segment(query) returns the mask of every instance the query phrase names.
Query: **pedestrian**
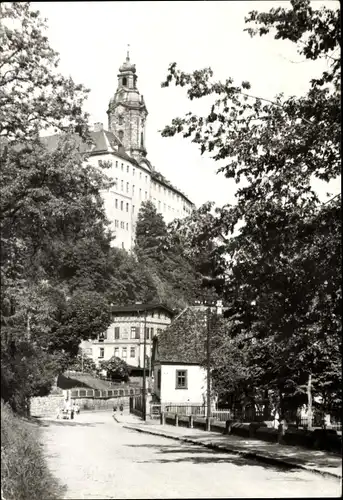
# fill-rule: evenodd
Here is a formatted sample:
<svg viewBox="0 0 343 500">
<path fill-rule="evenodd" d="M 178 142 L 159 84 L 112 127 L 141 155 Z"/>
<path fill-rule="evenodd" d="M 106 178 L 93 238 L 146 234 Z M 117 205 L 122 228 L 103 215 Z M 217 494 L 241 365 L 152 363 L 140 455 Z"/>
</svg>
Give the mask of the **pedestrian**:
<svg viewBox="0 0 343 500">
<path fill-rule="evenodd" d="M 123 416 L 123 411 L 124 407 L 123 409 L 123 404 L 121 403 L 119 408 L 121 416 L 122 414 Z"/>
</svg>

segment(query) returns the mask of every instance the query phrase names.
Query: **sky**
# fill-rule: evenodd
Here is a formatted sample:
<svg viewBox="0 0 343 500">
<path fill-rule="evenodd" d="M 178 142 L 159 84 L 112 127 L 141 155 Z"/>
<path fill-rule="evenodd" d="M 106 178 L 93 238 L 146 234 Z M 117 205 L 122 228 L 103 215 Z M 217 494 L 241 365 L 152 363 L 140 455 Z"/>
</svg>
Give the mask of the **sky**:
<svg viewBox="0 0 343 500">
<path fill-rule="evenodd" d="M 194 109 L 205 114 L 208 109 L 208 103 L 193 103 L 188 100 L 183 89 L 173 87 L 161 88 L 161 82 L 165 80 L 169 63 L 176 62 L 181 69 L 187 72 L 211 66 L 216 79 L 233 78 L 235 82 L 249 81 L 252 87 L 250 93 L 271 99 L 277 94 L 300 95 L 306 92 L 310 79 L 320 74 L 327 66 L 326 61 L 308 61 L 297 53 L 295 45 L 287 41 L 274 40 L 272 35 L 251 38 L 245 30 L 244 18 L 251 10 L 268 11 L 273 7 L 289 7 L 290 2 L 256 1 L 172 1 L 75 2 L 32 2 L 32 7 L 39 10 L 48 23 L 47 34 L 52 48 L 60 53 L 60 72 L 65 75 L 71 75 L 75 82 L 84 84 L 91 91 L 84 108 L 90 115 L 91 123 L 102 122 L 107 130 L 107 109 L 109 101 L 116 91 L 118 69 L 125 59 L 128 44 L 130 44 L 130 57 L 136 68 L 138 77 L 137 86 L 144 98 L 148 111 L 146 138 L 148 157 L 153 166 L 182 191 L 198 206 L 212 199 L 217 204 L 234 203 L 234 196 L 237 185 L 216 172 L 218 165 L 210 157 L 201 157 L 198 147 L 182 137 L 164 138 L 158 132 L 174 118 Z M 340 192 L 340 179 L 328 186 L 316 181 L 315 186 L 320 197 L 325 201 L 327 192 L 334 194 Z M 337 8 L 339 2 L 329 1 L 325 5 Z M 317 7 L 325 2 L 315 1 Z"/>
</svg>

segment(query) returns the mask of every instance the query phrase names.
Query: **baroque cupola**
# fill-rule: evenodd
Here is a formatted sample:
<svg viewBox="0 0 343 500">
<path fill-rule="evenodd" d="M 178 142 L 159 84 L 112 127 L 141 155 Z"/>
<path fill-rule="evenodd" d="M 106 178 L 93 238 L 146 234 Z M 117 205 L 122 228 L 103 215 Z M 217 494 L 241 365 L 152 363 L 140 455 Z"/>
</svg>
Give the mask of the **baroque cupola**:
<svg viewBox="0 0 343 500">
<path fill-rule="evenodd" d="M 146 157 L 145 138 L 145 132 L 146 118 L 148 113 L 144 101 L 137 88 L 137 77 L 135 64 L 131 63 L 128 50 L 125 62 L 119 67 L 118 82 L 118 86 L 114 95 L 110 100 L 107 113 L 109 130 L 113 132 L 121 141 L 127 154 L 131 156 L 138 161 Z"/>
</svg>

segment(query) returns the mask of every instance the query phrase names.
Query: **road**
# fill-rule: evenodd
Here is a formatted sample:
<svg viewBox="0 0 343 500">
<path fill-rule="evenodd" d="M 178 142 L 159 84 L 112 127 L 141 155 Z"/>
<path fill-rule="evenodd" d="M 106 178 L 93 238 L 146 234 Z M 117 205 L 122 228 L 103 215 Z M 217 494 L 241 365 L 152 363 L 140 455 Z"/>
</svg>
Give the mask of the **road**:
<svg viewBox="0 0 343 500">
<path fill-rule="evenodd" d="M 232 454 L 215 452 L 200 446 L 191 445 L 166 438 L 130 431 L 114 421 L 110 413 L 81 413 L 74 422 L 64 421 L 51 421 L 47 427 L 43 427 L 43 438 L 50 468 L 67 488 L 65 499 L 101 499 L 130 498 L 134 499 L 157 498 L 211 498 L 248 497 L 252 498 L 267 497 L 331 497 L 340 496 L 341 492 L 340 481 L 296 469 L 288 470 L 247 460 Z"/>
</svg>

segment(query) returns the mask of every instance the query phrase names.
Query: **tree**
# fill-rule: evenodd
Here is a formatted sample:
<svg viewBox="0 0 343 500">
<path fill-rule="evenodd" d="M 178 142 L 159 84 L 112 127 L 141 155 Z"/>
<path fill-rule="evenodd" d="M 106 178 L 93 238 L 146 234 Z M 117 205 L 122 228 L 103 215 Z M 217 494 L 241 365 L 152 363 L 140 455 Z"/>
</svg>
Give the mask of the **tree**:
<svg viewBox="0 0 343 500">
<path fill-rule="evenodd" d="M 118 357 L 112 356 L 109 360 L 101 362 L 101 368 L 107 370 L 107 377 L 114 380 L 127 382 L 129 379 L 130 371 L 128 366 L 126 362 Z"/>
<path fill-rule="evenodd" d="M 31 10 L 29 2 L 6 2 L 1 5 L 2 28 L 0 38 L 1 53 L 0 102 L 0 136 L 12 141 L 29 141 L 43 129 L 52 127 L 59 130 L 75 130 L 83 133 L 87 133 L 87 114 L 82 111 L 82 104 L 89 91 L 82 86 L 75 84 L 71 78 L 66 78 L 56 71 L 59 63 L 58 53 L 51 49 L 47 38 L 44 34 L 46 27 L 45 22 L 40 16 L 38 11 Z"/>
<path fill-rule="evenodd" d="M 290 9 L 278 8 L 266 13 L 251 12 L 245 21 L 254 27 L 247 28 L 251 35 L 275 32 L 275 38 L 296 42 L 300 53 L 308 59 L 326 58 L 331 67 L 319 77 L 311 80 L 308 92 L 301 97 L 277 95 L 273 100 L 253 96 L 249 81 L 236 86 L 231 77 L 224 82 L 213 82 L 210 67 L 190 74 L 180 71 L 174 62 L 169 68 L 169 74 L 162 86 L 167 87 L 173 82 L 178 86 L 186 87 L 190 100 L 212 95 L 217 97 L 208 115 L 203 118 L 191 113 L 182 118 L 176 118 L 162 131 L 162 135 L 168 137 L 181 133 L 199 145 L 202 154 L 207 153 L 226 163 L 218 171 L 239 183 L 243 178 L 248 182 L 236 192 L 237 204 L 217 209 L 218 219 L 210 222 L 212 238 L 222 238 L 216 250 L 218 257 L 227 255 L 226 282 L 223 296 L 230 305 L 232 316 L 238 321 L 232 327 L 232 332 L 245 338 L 246 354 L 245 361 L 250 379 L 263 388 L 270 387 L 277 391 L 282 409 L 298 396 L 305 397 L 308 380 L 312 380 L 315 392 L 324 394 L 330 400 L 340 401 L 341 364 L 339 360 L 341 323 L 336 316 L 341 303 L 341 294 L 338 279 L 341 259 L 340 230 L 341 211 L 337 199 L 326 205 L 321 205 L 311 183 L 312 178 L 328 181 L 340 175 L 340 63 L 336 53 L 340 46 L 340 12 L 325 8 L 313 9 L 308 0 L 292 0 Z M 238 223 L 242 223 L 238 236 L 231 237 Z"/>
<path fill-rule="evenodd" d="M 156 260 L 160 258 L 167 234 L 167 228 L 163 218 L 162 214 L 158 213 L 155 207 L 151 201 L 147 201 L 142 203 L 141 207 L 138 214 L 136 226 L 136 252 L 143 254 L 145 258 L 153 258 Z"/>
<path fill-rule="evenodd" d="M 149 201 L 143 205 L 138 215 L 136 230 L 136 241 L 135 252 L 139 265 L 143 267 L 150 276 L 154 290 L 153 297 L 159 301 L 167 304 L 172 308 L 181 309 L 193 302 L 198 298 L 201 283 L 200 276 L 187 256 L 181 242 L 177 237 L 172 227 L 168 228 L 165 223 L 161 214 L 159 214 L 153 204 Z"/>
<path fill-rule="evenodd" d="M 6 3 L 2 7 L 0 102 L 1 106 L 0 148 L 1 172 L 1 298 L 2 358 L 5 362 L 2 389 L 3 397 L 18 408 L 24 409 L 29 397 L 40 391 L 38 383 L 26 383 L 32 370 L 33 379 L 53 380 L 56 370 L 63 370 L 67 356 L 76 354 L 79 341 L 86 336 L 92 337 L 107 327 L 110 321 L 107 304 L 104 296 L 108 281 L 106 259 L 110 252 L 110 235 L 100 192 L 111 185 L 103 169 L 92 167 L 84 154 L 84 142 L 88 140 L 86 115 L 82 110 L 82 103 L 86 95 L 85 89 L 56 73 L 57 55 L 50 47 L 43 33 L 44 23 L 37 12 L 32 11 L 28 3 Z M 60 131 L 52 146 L 51 141 L 39 137 L 39 133 L 48 126 Z M 82 256 L 94 246 L 98 259 L 91 265 L 82 263 Z M 20 368 L 16 366 L 19 361 L 18 354 L 22 355 Z M 14 403 L 19 397 L 20 405 Z"/>
</svg>

